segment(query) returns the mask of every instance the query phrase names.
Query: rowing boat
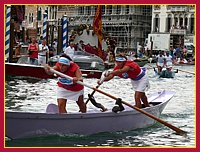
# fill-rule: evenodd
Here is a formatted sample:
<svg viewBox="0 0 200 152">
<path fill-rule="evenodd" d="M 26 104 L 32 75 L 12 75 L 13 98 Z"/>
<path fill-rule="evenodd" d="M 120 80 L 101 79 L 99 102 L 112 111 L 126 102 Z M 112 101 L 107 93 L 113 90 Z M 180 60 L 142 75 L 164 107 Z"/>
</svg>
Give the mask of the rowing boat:
<svg viewBox="0 0 200 152">
<path fill-rule="evenodd" d="M 54 104 L 49 104 L 47 110 L 43 113 L 23 112 L 5 111 L 5 132 L 6 136 L 12 139 L 21 138 L 49 135 L 56 134 L 62 135 L 73 134 L 91 134 L 103 132 L 109 132 L 124 131 L 131 130 L 139 128 L 144 128 L 152 125 L 157 121 L 125 105 L 124 106 L 125 110 L 117 113 L 113 112 L 111 108 L 104 112 L 99 111 L 98 109 L 94 110 L 91 110 L 86 113 L 82 113 L 76 112 L 78 113 L 59 114 L 57 106 Z M 162 92 L 152 94 L 148 96 L 148 100 L 151 106 L 152 107 L 148 107 L 141 109 L 143 110 L 155 116 L 155 117 L 159 117 L 165 107 L 172 97 L 174 96 L 175 92 L 167 90 L 163 90 Z"/>
<path fill-rule="evenodd" d="M 178 71 L 171 70 L 171 71 L 166 70 L 166 68 L 163 68 L 161 72 L 159 73 L 154 67 L 154 70 L 155 74 L 159 76 L 161 78 L 174 78 L 175 77 L 175 73 L 178 73 Z"/>
</svg>

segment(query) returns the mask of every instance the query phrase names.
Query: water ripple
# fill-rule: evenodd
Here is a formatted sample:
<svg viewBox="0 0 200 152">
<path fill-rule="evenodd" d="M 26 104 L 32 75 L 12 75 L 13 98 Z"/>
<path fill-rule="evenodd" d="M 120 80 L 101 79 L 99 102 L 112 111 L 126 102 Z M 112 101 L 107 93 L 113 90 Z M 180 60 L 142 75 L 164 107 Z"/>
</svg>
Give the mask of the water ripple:
<svg viewBox="0 0 200 152">
<path fill-rule="evenodd" d="M 148 69 L 147 72 L 151 87 L 146 93 L 149 95 L 153 93 L 162 91 L 163 89 L 175 91 L 175 95 L 165 108 L 160 118 L 161 119 L 179 128 L 188 132 L 184 137 L 176 134 L 166 126 L 157 122 L 157 123 L 150 127 L 135 130 L 95 134 L 91 135 L 51 135 L 44 137 L 38 137 L 26 139 L 18 139 L 13 141 L 7 140 L 6 143 L 7 146 L 69 146 L 85 147 L 92 146 L 98 147 L 117 146 L 148 147 L 176 147 L 195 146 L 195 118 L 196 120 L 195 111 L 195 76 L 179 71 L 173 79 L 158 78 L 152 69 Z M 6 93 L 5 104 L 5 109 L 8 111 L 44 112 L 48 104 L 52 103 L 56 103 L 56 79 L 42 80 L 36 80 L 17 78 L 5 82 Z M 118 98 L 120 98 L 129 103 L 133 101 L 134 96 L 130 80 L 124 80 L 115 78 L 108 82 L 104 83 L 100 87 L 99 89 Z M 97 92 L 94 95 L 96 101 L 111 109 L 115 104 L 114 100 Z M 68 101 L 67 104 L 68 112 L 78 112 L 78 107 L 74 101 Z M 97 84 L 97 79 L 84 79 L 84 83 L 88 84 L 94 88 Z M 187 71 L 194 71 L 194 66 L 179 66 L 175 67 Z M 86 96 L 94 90 L 85 87 L 84 95 L 84 99 L 87 100 L 88 96 Z M 97 109 L 89 102 L 87 105 L 89 109 Z"/>
</svg>

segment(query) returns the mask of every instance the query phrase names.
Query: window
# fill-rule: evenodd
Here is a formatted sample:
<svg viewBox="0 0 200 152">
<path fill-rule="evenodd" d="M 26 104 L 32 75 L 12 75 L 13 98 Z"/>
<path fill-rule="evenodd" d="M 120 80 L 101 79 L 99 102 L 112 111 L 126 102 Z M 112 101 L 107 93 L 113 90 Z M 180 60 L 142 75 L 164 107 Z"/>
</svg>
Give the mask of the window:
<svg viewBox="0 0 200 152">
<path fill-rule="evenodd" d="M 79 7 L 78 10 L 78 15 L 83 15 L 84 13 L 84 7 Z"/>
<path fill-rule="evenodd" d="M 185 24 L 185 29 L 187 29 L 188 22 L 188 18 L 186 16 L 185 18 L 185 22 L 184 20 Z"/>
<path fill-rule="evenodd" d="M 121 12 L 121 6 L 117 5 L 117 7 L 116 14 L 120 14 Z"/>
<path fill-rule="evenodd" d="M 112 14 L 112 5 L 108 5 L 107 8 L 108 12 L 107 10 L 108 14 Z"/>
<path fill-rule="evenodd" d="M 90 6 L 86 6 L 86 15 L 90 15 L 91 9 L 91 7 Z"/>
<path fill-rule="evenodd" d="M 125 14 L 129 14 L 129 5 L 126 5 Z"/>
<path fill-rule="evenodd" d="M 41 6 L 38 10 L 37 15 L 37 20 L 40 21 L 41 21 Z"/>
<path fill-rule="evenodd" d="M 105 5 L 102 5 L 102 15 L 105 14 Z"/>
<path fill-rule="evenodd" d="M 33 13 L 29 13 L 29 24 L 32 24 L 33 22 Z"/>
<path fill-rule="evenodd" d="M 155 32 L 159 32 L 159 23 L 160 21 L 159 16 L 160 15 L 156 14 L 154 20 L 154 26 L 155 24 L 154 29 Z"/>
</svg>

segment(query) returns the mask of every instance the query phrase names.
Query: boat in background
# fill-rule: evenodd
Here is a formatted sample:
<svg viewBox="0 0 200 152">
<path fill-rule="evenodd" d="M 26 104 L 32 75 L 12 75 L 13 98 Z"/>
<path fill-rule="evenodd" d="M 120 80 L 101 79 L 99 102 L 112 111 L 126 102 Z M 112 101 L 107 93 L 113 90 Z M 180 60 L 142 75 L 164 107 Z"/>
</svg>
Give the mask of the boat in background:
<svg viewBox="0 0 200 152">
<path fill-rule="evenodd" d="M 99 57 L 93 54 L 92 54 L 85 52 L 79 51 L 75 51 L 74 57 L 73 57 L 72 61 L 77 64 L 78 64 L 84 77 L 89 78 L 97 78 L 99 79 L 101 77 L 102 73 L 105 69 L 104 61 Z M 58 61 L 60 57 L 60 55 L 56 55 L 56 56 L 51 57 L 48 62 L 48 63 L 50 66 L 54 66 Z"/>
<path fill-rule="evenodd" d="M 160 73 L 154 68 L 153 68 L 156 75 L 157 75 L 161 78 L 174 78 L 175 77 L 175 73 L 178 73 L 178 68 L 176 71 L 174 70 L 169 71 L 165 69 L 167 68 L 163 68 L 161 72 Z"/>
<path fill-rule="evenodd" d="M 28 64 L 12 63 L 5 63 L 5 71 L 6 77 L 21 76 L 35 78 L 39 78 L 43 79 L 54 78 L 54 76 L 52 75 L 48 75 L 45 71 L 43 66 L 33 65 Z"/>
<path fill-rule="evenodd" d="M 30 65 L 28 61 L 28 56 L 24 56 L 20 58 L 17 63 L 5 63 L 5 74 L 8 76 L 21 76 L 38 78 L 44 79 L 53 78 L 55 77 L 47 74 L 44 69 L 43 66 L 35 65 Z M 82 74 L 85 78 L 100 78 L 105 68 L 103 60 L 95 55 L 84 52 L 78 51 L 76 51 L 73 61 L 74 62 L 78 64 L 81 70 Z M 49 64 L 50 66 L 54 66 L 59 59 L 59 57 L 58 55 L 51 58 L 50 57 Z"/>
<path fill-rule="evenodd" d="M 5 111 L 5 135 L 12 139 L 21 138 L 25 138 L 38 136 L 42 136 L 56 134 L 64 135 L 71 134 L 91 134 L 105 132 L 109 132 L 124 131 L 147 127 L 152 125 L 157 121 L 128 106 L 124 105 L 125 110 L 117 113 L 113 112 L 111 108 L 104 112 L 97 110 L 90 110 L 86 113 L 79 113 L 81 112 L 63 114 L 59 114 L 58 111 L 57 105 L 51 103 L 48 107 L 47 111 L 43 113 L 23 112 Z M 176 93 L 172 91 L 164 90 L 161 92 L 152 94 L 148 96 L 148 100 L 151 107 L 142 108 L 144 111 L 156 117 L 159 117 L 167 104 Z M 134 105 L 136 103 L 130 103 Z"/>
<path fill-rule="evenodd" d="M 142 67 L 149 62 L 148 61 L 147 59 L 135 59 L 134 62 L 135 62 L 141 67 Z"/>
<path fill-rule="evenodd" d="M 194 67 L 195 63 L 195 59 L 192 60 L 192 61 L 185 63 L 181 62 L 173 64 L 176 66 L 192 66 L 193 65 Z"/>
</svg>

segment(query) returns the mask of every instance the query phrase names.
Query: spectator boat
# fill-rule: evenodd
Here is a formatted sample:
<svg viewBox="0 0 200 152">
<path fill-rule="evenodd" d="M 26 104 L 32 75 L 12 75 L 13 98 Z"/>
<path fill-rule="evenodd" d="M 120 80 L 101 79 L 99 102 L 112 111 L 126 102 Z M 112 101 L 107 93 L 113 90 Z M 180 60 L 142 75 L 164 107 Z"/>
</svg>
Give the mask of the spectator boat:
<svg viewBox="0 0 200 152">
<path fill-rule="evenodd" d="M 54 76 L 49 75 L 44 71 L 43 66 L 36 65 L 37 63 L 34 65 L 32 65 L 28 64 L 28 56 L 24 56 L 20 58 L 17 63 L 5 63 L 5 73 L 6 75 L 17 76 L 21 76 L 39 78 L 45 79 L 50 78 L 54 78 Z M 89 78 L 100 78 L 102 73 L 104 71 L 105 65 L 104 67 L 104 62 L 102 59 L 95 55 L 84 52 L 78 51 L 76 51 L 73 61 L 74 62 L 78 64 L 84 77 Z M 58 61 L 59 57 L 58 55 L 55 56 L 50 58 L 49 63 L 47 63 L 51 66 L 54 66 L 57 61 Z"/>
</svg>

